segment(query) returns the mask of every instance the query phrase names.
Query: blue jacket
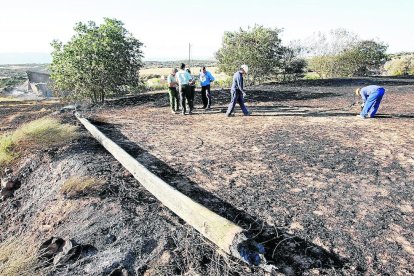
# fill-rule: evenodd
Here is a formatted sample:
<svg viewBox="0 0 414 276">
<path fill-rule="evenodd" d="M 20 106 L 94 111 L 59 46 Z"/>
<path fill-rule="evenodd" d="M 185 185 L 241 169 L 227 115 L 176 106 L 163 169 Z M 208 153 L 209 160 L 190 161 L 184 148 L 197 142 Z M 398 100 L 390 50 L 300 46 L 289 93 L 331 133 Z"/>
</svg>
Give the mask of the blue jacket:
<svg viewBox="0 0 414 276">
<path fill-rule="evenodd" d="M 243 74 L 239 71 L 235 73 L 233 77 L 233 82 L 231 88 L 231 92 L 236 92 L 234 91 L 238 90 L 243 93 L 244 92 L 243 79 Z"/>
<path fill-rule="evenodd" d="M 210 85 L 211 82 L 215 80 L 215 79 L 209 71 L 206 71 L 206 73 L 201 72 L 199 76 L 201 86 L 205 86 Z"/>
<path fill-rule="evenodd" d="M 360 91 L 361 97 L 364 103 L 365 103 L 370 95 L 380 90 L 382 90 L 381 92 L 385 91 L 386 90 L 382 87 L 377 85 L 368 85 L 370 86 L 362 87 Z"/>
</svg>

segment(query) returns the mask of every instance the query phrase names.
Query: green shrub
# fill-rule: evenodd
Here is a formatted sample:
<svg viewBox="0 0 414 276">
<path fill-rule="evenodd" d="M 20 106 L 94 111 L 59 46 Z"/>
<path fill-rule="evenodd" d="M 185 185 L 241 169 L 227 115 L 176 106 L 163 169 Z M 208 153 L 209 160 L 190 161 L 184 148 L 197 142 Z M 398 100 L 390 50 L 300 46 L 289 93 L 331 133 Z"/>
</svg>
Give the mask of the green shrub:
<svg viewBox="0 0 414 276">
<path fill-rule="evenodd" d="M 392 59 L 385 64 L 384 68 L 387 75 L 394 76 L 410 75 L 414 75 L 414 54 L 410 54 L 412 55 L 408 55 L 398 56 Z"/>
</svg>

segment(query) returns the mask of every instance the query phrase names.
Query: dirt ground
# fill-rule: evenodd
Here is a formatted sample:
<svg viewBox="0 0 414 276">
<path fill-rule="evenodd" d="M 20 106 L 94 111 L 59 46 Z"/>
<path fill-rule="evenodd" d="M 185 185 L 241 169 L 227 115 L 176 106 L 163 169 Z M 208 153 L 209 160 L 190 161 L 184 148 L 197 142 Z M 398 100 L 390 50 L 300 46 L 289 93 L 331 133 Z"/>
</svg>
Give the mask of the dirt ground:
<svg viewBox="0 0 414 276">
<path fill-rule="evenodd" d="M 83 111 L 105 133 L 156 174 L 190 197 L 248 230 L 253 237 L 265 246 L 267 260 L 277 267 L 277 275 L 413 275 L 414 251 L 414 172 L 414 79 L 367 78 L 318 81 L 301 81 L 290 84 L 270 84 L 248 88 L 247 105 L 253 114 L 245 118 L 238 108 L 234 117 L 227 118 L 224 114 L 229 98 L 229 90 L 213 91 L 213 108 L 206 112 L 197 108 L 193 115 L 182 116 L 170 113 L 167 93 L 149 93 L 130 98 L 109 101 L 103 106 Z M 0 242 L 12 236 L 29 236 L 34 240 L 42 242 L 53 236 L 73 239 L 89 248 L 75 260 L 56 266 L 38 269 L 37 273 L 52 275 L 121 275 L 123 269 L 130 275 L 265 275 L 260 269 L 254 269 L 221 255 L 196 232 L 164 207 L 143 188 L 93 139 L 81 128 L 82 137 L 68 145 L 28 155 L 13 169 L 23 182 L 12 199 L 0 203 Z M 13 129 L 25 121 L 50 114 L 60 106 L 26 103 L 1 104 L 0 133 Z M 387 90 L 376 119 L 356 119 L 359 107 L 354 104 L 354 88 L 373 83 L 380 83 Z M 103 188 L 70 199 L 58 192 L 66 179 L 75 176 L 90 175 L 105 181 Z M 51 115 L 73 124 L 78 124 L 70 112 Z M 196 94 L 196 106 L 201 106 L 201 96 Z"/>
<path fill-rule="evenodd" d="M 253 115 L 245 118 L 239 110 L 235 117 L 225 118 L 224 113 L 229 97 L 229 91 L 213 91 L 213 110 L 204 112 L 199 109 L 192 115 L 185 116 L 170 114 L 167 93 L 156 93 L 111 102 L 95 114 L 101 122 L 100 128 L 168 182 L 215 211 L 243 226 L 257 232 L 257 239 L 263 242 L 267 250 L 266 257 L 284 273 L 324 272 L 330 274 L 406 275 L 413 274 L 414 254 L 413 196 L 414 172 L 414 80 L 409 78 L 396 79 L 377 78 L 316 81 L 304 81 L 284 85 L 280 84 L 252 87 L 248 89 L 247 104 Z M 359 110 L 359 105 L 353 105 L 355 88 L 374 83 L 383 85 L 387 91 L 376 119 L 361 120 L 355 117 Z M 196 103 L 200 106 L 200 95 L 196 94 Z"/>
</svg>

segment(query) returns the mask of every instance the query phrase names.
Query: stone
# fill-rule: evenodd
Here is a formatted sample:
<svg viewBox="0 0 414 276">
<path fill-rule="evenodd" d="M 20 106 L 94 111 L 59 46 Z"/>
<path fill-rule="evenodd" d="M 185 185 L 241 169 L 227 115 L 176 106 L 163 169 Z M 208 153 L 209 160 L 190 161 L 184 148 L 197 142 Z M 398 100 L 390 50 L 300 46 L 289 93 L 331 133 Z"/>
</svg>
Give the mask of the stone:
<svg viewBox="0 0 414 276">
<path fill-rule="evenodd" d="M 12 190 L 10 190 L 2 189 L 0 193 L 0 199 L 3 201 L 7 199 L 8 198 L 14 197 L 13 196 L 14 191 Z"/>
<path fill-rule="evenodd" d="M 18 188 L 19 186 L 19 181 L 15 179 L 13 179 L 9 177 L 1 179 L 1 188 L 7 190 L 14 190 Z"/>
<path fill-rule="evenodd" d="M 5 168 L 4 171 L 5 174 L 8 175 L 12 173 L 14 171 L 10 168 Z"/>
<path fill-rule="evenodd" d="M 53 264 L 56 265 L 60 264 L 64 264 L 70 260 L 70 259 L 75 258 L 80 254 L 81 248 L 77 243 L 72 240 L 66 240 L 63 247 L 61 251 L 57 253 L 53 260 Z"/>
<path fill-rule="evenodd" d="M 128 271 L 124 268 L 118 268 L 114 270 L 108 275 L 111 276 L 127 276 L 129 275 Z"/>
</svg>

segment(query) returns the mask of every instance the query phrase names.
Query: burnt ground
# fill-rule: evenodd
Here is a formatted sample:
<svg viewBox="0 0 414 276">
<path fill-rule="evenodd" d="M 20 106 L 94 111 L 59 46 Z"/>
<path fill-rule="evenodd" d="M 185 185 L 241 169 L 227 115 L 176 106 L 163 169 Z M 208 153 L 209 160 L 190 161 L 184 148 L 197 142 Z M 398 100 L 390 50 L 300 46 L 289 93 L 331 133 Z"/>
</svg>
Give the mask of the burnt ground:
<svg viewBox="0 0 414 276">
<path fill-rule="evenodd" d="M 229 98 L 228 91 L 214 91 L 214 108 L 207 112 L 197 111 L 191 116 L 174 115 L 169 112 L 167 93 L 157 93 L 109 102 L 105 108 L 96 112 L 102 130 L 132 153 L 139 160 L 172 185 L 220 214 L 253 231 L 266 246 L 268 259 L 284 273 L 307 273 L 389 275 L 405 275 L 413 273 L 414 254 L 413 219 L 414 149 L 413 142 L 414 79 L 369 78 L 340 80 L 304 81 L 288 84 L 272 84 L 248 88 L 247 104 L 254 115 L 245 118 L 239 110 L 234 117 L 226 118 L 223 113 Z M 353 105 L 355 88 L 377 82 L 387 89 L 377 118 L 362 120 L 355 117 L 359 110 L 359 105 Z"/>
<path fill-rule="evenodd" d="M 20 161 L 7 167 L 13 170 L 12 174 L 21 182 L 20 188 L 14 191 L 14 197 L 0 201 L 0 254 L 2 243 L 13 238 L 20 242 L 15 247 L 16 252 L 35 251 L 35 257 L 43 255 L 39 250 L 42 244 L 55 237 L 78 244 L 81 250 L 54 265 L 41 259 L 41 263 L 33 267 L 29 267 L 15 275 L 176 275 L 202 273 L 206 275 L 243 274 L 252 270 L 220 254 L 194 230 L 167 209 L 146 191 L 108 152 L 83 129 L 79 128 L 80 137 L 69 144 L 59 147 L 23 152 Z M 45 116 L 52 116 L 66 123 L 80 125 L 70 112 L 63 113 L 59 112 L 62 105 L 53 101 L 17 101 L 13 102 L 1 102 L 1 134 L 15 129 L 24 123 Z M 91 176 L 105 183 L 97 189 L 86 190 L 82 193 L 68 196 L 60 192 L 62 186 L 70 177 Z M 2 273 L 4 266 L 0 261 L 0 275 L 11 275 Z"/>
<path fill-rule="evenodd" d="M 404 275 L 413 274 L 414 253 L 413 220 L 414 149 L 413 140 L 414 79 L 377 78 L 316 81 L 302 81 L 290 84 L 272 84 L 248 88 L 247 104 L 254 116 L 244 117 L 238 110 L 235 117 L 227 118 L 223 114 L 229 99 L 228 91 L 214 91 L 214 105 L 211 111 L 196 110 L 195 115 L 185 116 L 170 114 L 167 93 L 149 93 L 130 98 L 109 101 L 104 105 L 83 112 L 92 118 L 98 127 L 156 174 L 190 197 L 247 229 L 254 238 L 264 244 L 268 261 L 277 267 L 277 273 L 289 275 Z M 65 146 L 26 154 L 12 172 L 20 178 L 21 185 L 12 198 L 0 203 L 0 242 L 12 237 L 28 237 L 36 246 L 52 237 L 71 239 L 84 246 L 85 252 L 63 264 L 39 268 L 26 274 L 72 275 L 122 275 L 122 269 L 132 275 L 264 275 L 260 269 L 252 269 L 219 253 L 196 232 L 168 210 L 147 192 L 94 140 L 80 127 L 81 138 Z M 14 129 L 23 122 L 52 113 L 59 105 L 17 103 L 0 106 L 1 132 Z M 355 117 L 358 111 L 353 92 L 356 87 L 377 82 L 387 88 L 377 119 L 360 120 Z M 69 177 L 86 175 L 102 179 L 105 184 L 98 190 L 73 197 L 63 196 L 59 189 Z M 70 113 L 53 114 L 66 122 L 78 124 Z M 199 94 L 195 103 L 200 106 Z"/>
</svg>

